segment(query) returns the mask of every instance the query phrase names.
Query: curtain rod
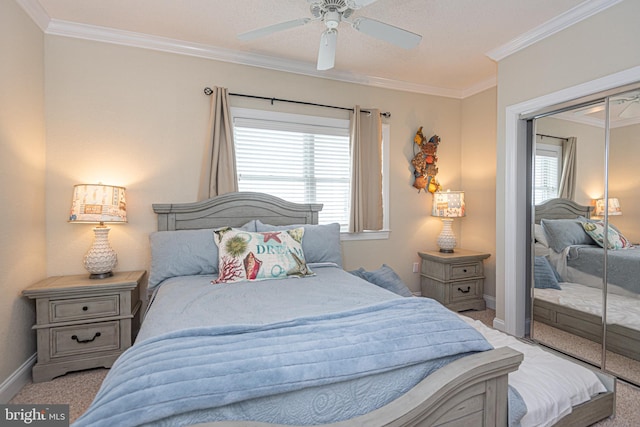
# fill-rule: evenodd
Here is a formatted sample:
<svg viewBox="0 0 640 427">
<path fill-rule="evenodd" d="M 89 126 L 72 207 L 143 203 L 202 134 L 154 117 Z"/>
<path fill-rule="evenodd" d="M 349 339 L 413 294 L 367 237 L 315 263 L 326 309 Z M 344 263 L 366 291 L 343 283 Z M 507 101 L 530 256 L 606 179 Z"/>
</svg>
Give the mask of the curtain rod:
<svg viewBox="0 0 640 427">
<path fill-rule="evenodd" d="M 536 135 L 539 136 L 544 137 L 557 139 L 562 140 L 568 140 L 568 138 L 564 138 L 550 135 L 542 134 L 537 133 Z"/>
<path fill-rule="evenodd" d="M 335 106 L 308 102 L 276 98 L 242 94 L 234 93 L 229 93 L 230 96 L 234 96 L 258 99 L 271 101 L 272 106 L 275 101 L 281 102 L 285 102 L 298 104 L 328 108 L 338 109 L 342 110 L 353 111 L 354 109 L 352 108 Z M 209 96 L 213 93 L 212 89 L 208 87 L 204 88 L 204 93 Z M 380 115 L 386 118 L 391 118 L 391 112 L 381 112 Z M 370 111 L 365 110 L 361 110 L 362 113 L 370 114 Z"/>
</svg>

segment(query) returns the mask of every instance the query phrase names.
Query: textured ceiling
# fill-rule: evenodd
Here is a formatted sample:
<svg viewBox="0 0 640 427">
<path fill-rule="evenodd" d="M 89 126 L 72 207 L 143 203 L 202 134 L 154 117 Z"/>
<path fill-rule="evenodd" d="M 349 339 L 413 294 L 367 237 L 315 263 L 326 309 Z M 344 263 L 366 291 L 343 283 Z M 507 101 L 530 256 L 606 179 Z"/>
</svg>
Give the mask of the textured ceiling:
<svg viewBox="0 0 640 427">
<path fill-rule="evenodd" d="M 581 0 L 379 0 L 353 13 L 353 17 L 362 16 L 382 21 L 422 35 L 423 39 L 418 47 L 408 51 L 358 32 L 345 23 L 340 23 L 335 68 L 326 74 L 330 77 L 333 72 L 373 78 L 380 82 L 390 81 L 460 91 L 476 87 L 490 87 L 495 80 L 496 64 L 487 53 L 512 41 L 585 2 Z M 19 0 L 42 8 L 52 22 L 69 22 L 132 32 L 210 46 L 232 51 L 243 55 L 265 57 L 315 68 L 320 36 L 324 28 L 322 22 L 314 22 L 248 42 L 237 40 L 237 34 L 276 23 L 310 16 L 308 0 Z"/>
</svg>

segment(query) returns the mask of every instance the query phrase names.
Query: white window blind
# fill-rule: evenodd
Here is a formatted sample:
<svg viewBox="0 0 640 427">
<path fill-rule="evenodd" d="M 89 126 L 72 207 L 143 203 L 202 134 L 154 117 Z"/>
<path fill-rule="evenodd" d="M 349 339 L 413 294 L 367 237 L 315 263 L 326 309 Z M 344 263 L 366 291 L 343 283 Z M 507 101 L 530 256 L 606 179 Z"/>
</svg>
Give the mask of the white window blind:
<svg viewBox="0 0 640 427">
<path fill-rule="evenodd" d="M 536 150 L 534 170 L 534 203 L 538 204 L 546 200 L 557 197 L 562 166 L 562 150 L 560 146 L 540 143 L 536 145 Z"/>
<path fill-rule="evenodd" d="M 255 117 L 256 113 L 244 114 L 235 110 L 233 121 L 239 191 L 254 191 L 268 193 L 292 202 L 303 203 L 321 203 L 325 205 L 319 215 L 319 224 L 339 222 L 343 230 L 347 229 L 349 220 L 350 166 L 348 120 L 330 119 L 280 113 L 270 113 L 264 112 Z"/>
</svg>

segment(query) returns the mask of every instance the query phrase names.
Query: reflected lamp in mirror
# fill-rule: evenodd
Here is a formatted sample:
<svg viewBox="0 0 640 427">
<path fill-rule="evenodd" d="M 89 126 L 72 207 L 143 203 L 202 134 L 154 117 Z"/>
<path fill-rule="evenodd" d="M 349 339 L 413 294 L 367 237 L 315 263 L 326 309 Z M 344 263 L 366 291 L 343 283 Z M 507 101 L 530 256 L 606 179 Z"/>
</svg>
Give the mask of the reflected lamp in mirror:
<svg viewBox="0 0 640 427">
<path fill-rule="evenodd" d="M 595 204 L 594 217 L 603 217 L 606 208 L 609 216 L 622 215 L 619 199 L 617 198 L 608 198 L 608 206 L 609 207 L 605 208 L 605 199 L 596 199 Z"/>
<path fill-rule="evenodd" d="M 108 240 L 108 235 L 110 228 L 105 224 L 122 223 L 127 223 L 125 191 L 124 187 L 99 184 L 81 184 L 74 186 L 69 222 L 74 223 L 95 223 L 99 224 L 94 228 L 94 239 L 92 245 L 83 258 L 84 267 L 90 274 L 90 279 L 100 279 L 112 276 L 112 271 L 117 264 L 117 254 L 111 247 Z"/>
<path fill-rule="evenodd" d="M 433 194 L 432 216 L 439 217 L 442 219 L 443 227 L 437 241 L 440 251 L 444 253 L 453 253 L 457 243 L 455 235 L 452 228 L 453 218 L 465 217 L 466 213 L 464 195 L 464 191 L 452 191 L 448 190 L 445 192 L 437 192 Z"/>
</svg>

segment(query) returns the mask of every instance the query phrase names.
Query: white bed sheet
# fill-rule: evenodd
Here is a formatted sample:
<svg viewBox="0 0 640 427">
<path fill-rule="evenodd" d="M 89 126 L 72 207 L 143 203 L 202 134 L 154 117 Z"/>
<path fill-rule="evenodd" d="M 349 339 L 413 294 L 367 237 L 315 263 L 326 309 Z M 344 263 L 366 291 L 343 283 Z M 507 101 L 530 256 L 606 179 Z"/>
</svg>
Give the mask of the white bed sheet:
<svg viewBox="0 0 640 427">
<path fill-rule="evenodd" d="M 583 285 L 578 283 L 562 282 L 560 284 L 561 290 L 551 289 L 534 289 L 534 297 L 542 300 L 562 306 L 567 307 L 598 316 L 602 316 L 603 297 L 601 289 Z M 607 294 L 607 324 L 616 324 L 638 330 L 640 329 L 640 298 L 637 294 L 627 295 L 621 295 L 614 293 Z"/>
<path fill-rule="evenodd" d="M 521 427 L 540 427 L 551 426 L 563 417 L 571 412 L 572 407 L 588 400 L 593 396 L 607 390 L 595 374 L 590 370 L 542 349 L 540 347 L 522 342 L 514 337 L 488 327 L 481 322 L 462 315 L 458 315 L 476 329 L 496 348 L 508 346 L 524 354 L 524 359 L 517 371 L 509 374 L 509 384 L 517 389 L 527 405 L 527 413 L 521 420 Z"/>
</svg>

